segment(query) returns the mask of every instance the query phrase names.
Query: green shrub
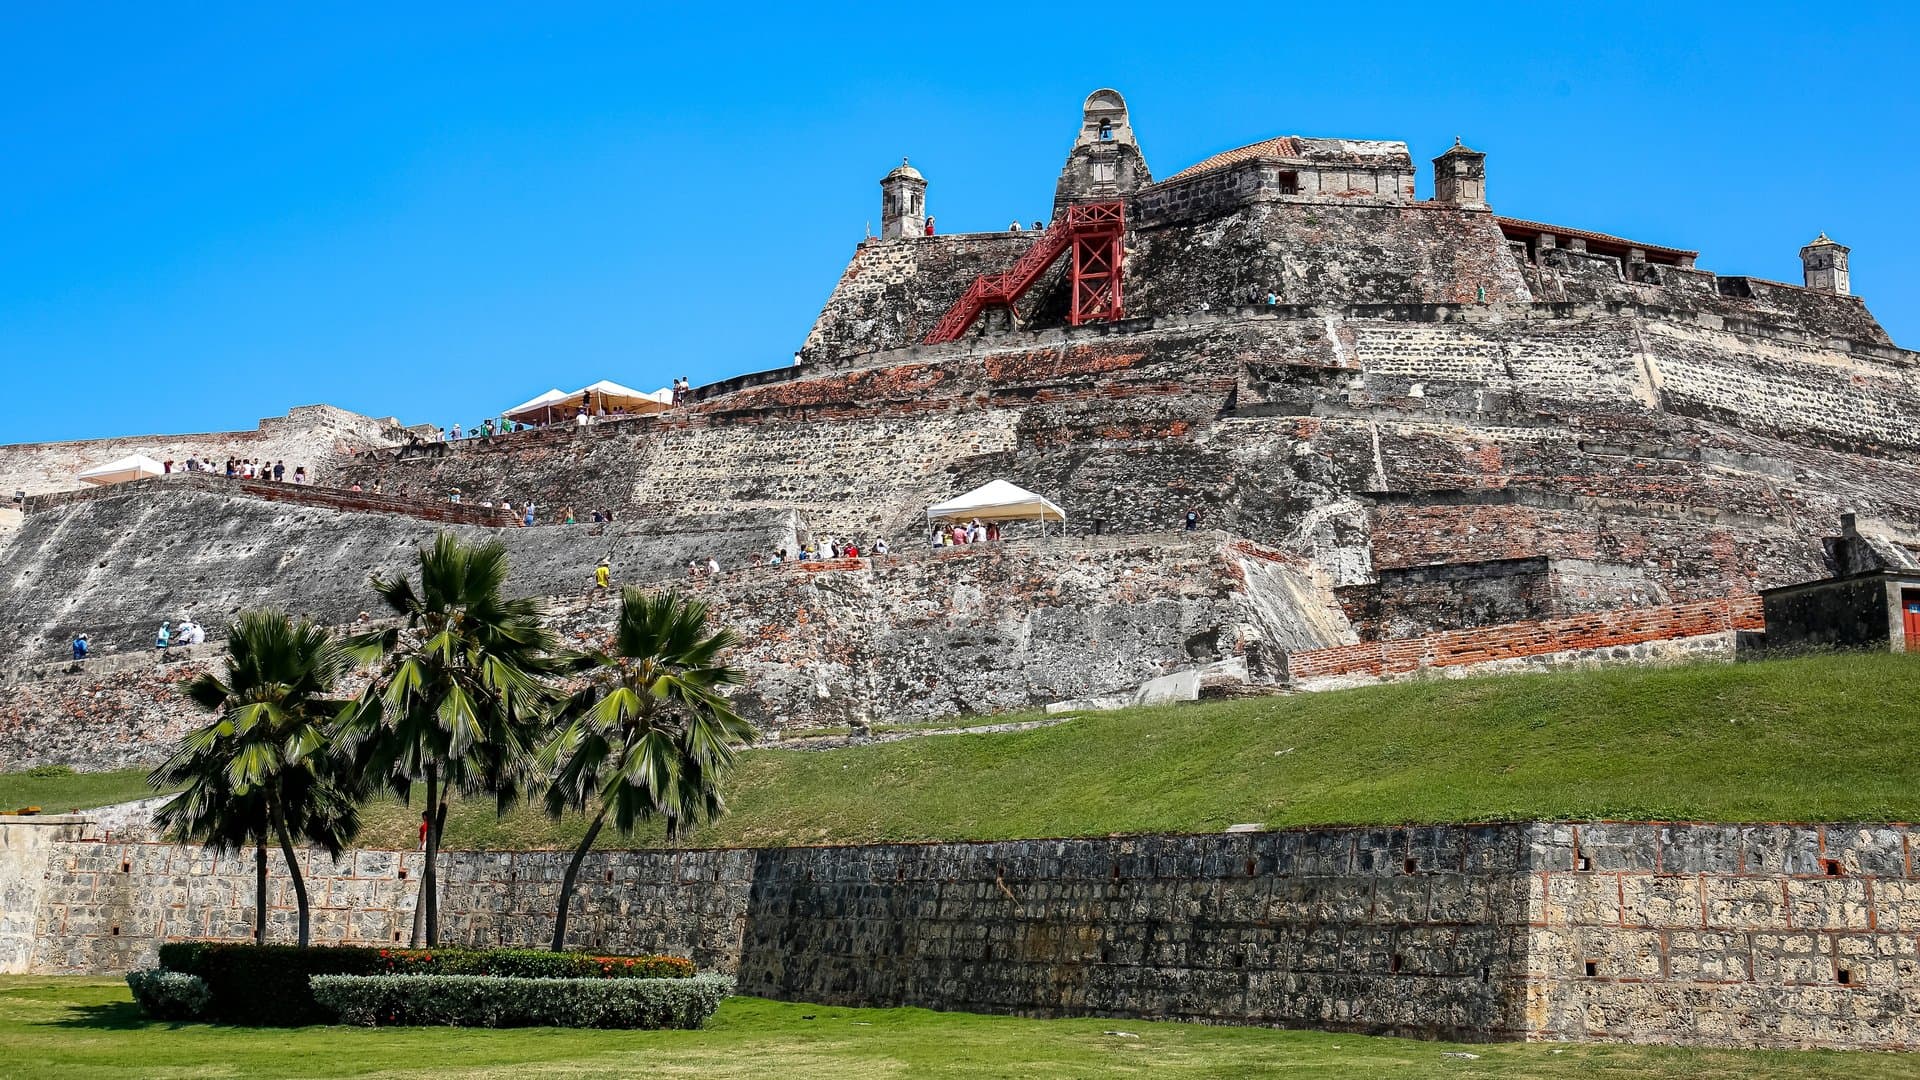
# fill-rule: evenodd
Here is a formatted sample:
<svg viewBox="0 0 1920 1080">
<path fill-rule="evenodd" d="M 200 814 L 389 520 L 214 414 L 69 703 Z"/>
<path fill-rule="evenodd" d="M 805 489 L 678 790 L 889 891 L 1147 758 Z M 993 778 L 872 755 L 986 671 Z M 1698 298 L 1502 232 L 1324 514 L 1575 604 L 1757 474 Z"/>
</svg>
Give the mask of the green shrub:
<svg viewBox="0 0 1920 1080">
<path fill-rule="evenodd" d="M 621 957 L 527 949 L 466 950 L 462 949 L 381 949 L 385 973 L 541 978 L 688 978 L 697 973 L 692 961 L 668 956 Z"/>
<path fill-rule="evenodd" d="M 53 764 L 44 764 L 31 767 L 24 771 L 24 775 L 30 778 L 43 779 L 71 777 L 76 775 L 75 771 L 69 766 Z"/>
<path fill-rule="evenodd" d="M 173 942 L 159 947 L 162 968 L 201 977 L 212 994 L 211 1016 L 225 1022 L 248 1025 L 293 1026 L 327 1022 L 331 1016 L 314 1003 L 308 979 L 316 975 L 380 976 L 410 974 L 605 979 L 687 978 L 695 974 L 692 962 L 672 957 L 607 957 L 517 949 L 411 949 L 370 946 L 315 946 L 303 949 L 292 946 L 213 942 Z"/>
<path fill-rule="evenodd" d="M 733 979 L 718 974 L 669 979 L 566 979 L 408 974 L 389 976 L 315 975 L 311 980 L 311 996 L 343 1023 L 359 1025 L 409 1025 L 491 1027 L 547 1026 L 603 1028 L 698 1028 L 733 990 Z"/>
<path fill-rule="evenodd" d="M 198 976 L 160 969 L 127 972 L 126 980 L 136 1001 L 144 1014 L 151 1018 L 165 1020 L 191 1020 L 205 1016 L 211 997 L 207 984 Z"/>
</svg>

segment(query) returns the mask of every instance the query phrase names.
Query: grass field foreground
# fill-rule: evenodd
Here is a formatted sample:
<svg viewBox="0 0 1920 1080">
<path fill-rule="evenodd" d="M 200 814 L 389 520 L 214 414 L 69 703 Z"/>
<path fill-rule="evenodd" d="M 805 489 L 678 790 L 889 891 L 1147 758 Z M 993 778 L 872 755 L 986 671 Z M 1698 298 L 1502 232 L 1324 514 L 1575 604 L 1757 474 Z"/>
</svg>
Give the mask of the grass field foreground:
<svg viewBox="0 0 1920 1080">
<path fill-rule="evenodd" d="M 1684 820 L 1920 820 L 1920 754 L 1899 752 L 1920 745 L 1920 655 L 1840 654 L 1776 661 L 1431 680 L 1342 691 L 1085 714 L 1056 726 L 1014 733 L 944 735 L 834 751 L 751 750 L 726 792 L 731 814 L 691 838 L 696 845 L 766 845 L 1210 831 L 1249 821 L 1270 826 L 1585 818 Z M 455 803 L 446 840 L 450 847 L 533 848 L 571 845 L 584 827 L 577 815 L 555 824 L 533 807 L 497 819 L 490 799 Z M 419 813 L 388 797 L 366 808 L 364 846 L 411 848 Z M 85 804 L 14 776 L 0 776 L 0 807 L 32 797 L 50 808 Z M 145 795 L 137 774 L 99 774 L 74 784 L 88 798 Z M 629 845 L 660 844 L 658 830 L 642 830 Z M 622 844 L 610 831 L 601 846 Z"/>
<path fill-rule="evenodd" d="M 119 980 L 81 977 L 0 976 L 0 1079 L 83 1080 L 99 1077 L 468 1078 L 644 1075 L 665 1078 L 733 1078 L 952 1077 L 956 1078 L 1239 1077 L 1571 1078 L 1620 1077 L 1725 1080 L 1778 1076 L 1826 1080 L 1875 1080 L 1912 1075 L 1912 1060 L 1902 1055 L 1688 1050 L 1677 1048 L 1524 1044 L 1461 1045 L 1311 1032 L 1093 1019 L 1044 1021 L 909 1009 L 858 1010 L 735 998 L 725 1003 L 705 1030 L 660 1032 L 320 1027 L 278 1030 L 145 1022 Z"/>
</svg>

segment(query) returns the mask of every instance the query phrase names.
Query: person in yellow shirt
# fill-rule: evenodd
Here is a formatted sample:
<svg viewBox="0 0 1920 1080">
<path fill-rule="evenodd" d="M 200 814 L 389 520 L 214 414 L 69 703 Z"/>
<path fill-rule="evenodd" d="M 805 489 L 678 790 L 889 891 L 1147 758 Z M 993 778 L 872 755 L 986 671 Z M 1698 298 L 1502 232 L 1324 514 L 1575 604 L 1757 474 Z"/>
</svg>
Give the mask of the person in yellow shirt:
<svg viewBox="0 0 1920 1080">
<path fill-rule="evenodd" d="M 607 590 L 610 585 L 610 569 L 608 560 L 602 559 L 595 571 L 595 579 L 596 587 L 601 590 Z"/>
</svg>

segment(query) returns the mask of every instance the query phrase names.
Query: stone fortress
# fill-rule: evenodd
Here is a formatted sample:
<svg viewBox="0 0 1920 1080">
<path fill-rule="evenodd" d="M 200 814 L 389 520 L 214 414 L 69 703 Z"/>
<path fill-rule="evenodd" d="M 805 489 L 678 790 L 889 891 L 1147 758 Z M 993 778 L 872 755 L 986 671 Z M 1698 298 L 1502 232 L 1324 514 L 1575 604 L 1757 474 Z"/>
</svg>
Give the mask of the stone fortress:
<svg viewBox="0 0 1920 1080">
<path fill-rule="evenodd" d="M 1423 672 L 1732 650 L 1736 634 L 1761 628 L 1757 590 L 1823 576 L 1823 538 L 1845 512 L 1898 552 L 1920 534 L 1920 370 L 1850 291 L 1846 248 L 1822 237 L 1802 250 L 1804 285 L 1714 275 L 1686 250 L 1495 214 L 1485 156 L 1459 144 L 1434 159 L 1433 198 L 1420 200 L 1405 143 L 1284 136 L 1226 152 L 1155 181 L 1119 94 L 1091 95 L 1056 190 L 1056 219 L 1090 201 L 1125 207 L 1119 270 L 1106 316 L 1072 322 L 1074 258 L 1035 268 L 1021 294 L 987 306 L 950 342 L 923 344 L 981 275 L 1002 275 L 1059 230 L 926 235 L 929 181 L 907 164 L 882 179 L 883 235 L 859 244 L 794 364 L 697 387 L 687 405 L 656 416 L 449 444 L 420 442 L 398 425 L 313 406 L 252 433 L 0 448 L 0 486 L 27 493 L 20 527 L 0 533 L 0 651 L 16 668 L 59 659 L 72 632 L 127 653 L 145 652 L 158 619 L 188 615 L 213 628 L 245 605 L 279 604 L 343 624 L 369 604 L 364 580 L 443 526 L 489 532 L 512 547 L 521 590 L 573 599 L 604 555 L 624 582 L 680 582 L 689 560 L 713 555 L 730 571 L 702 588 L 747 640 L 748 711 L 771 732 L 1108 698 L 1172 677 L 1178 694 L 1329 685 Z M 147 760 L 170 725 L 148 666 L 99 677 L 34 679 L 0 712 L 0 759 L 17 765 L 91 746 L 102 765 Z M 1066 537 L 927 552 L 924 507 L 998 476 L 1052 497 L 1070 516 Z M 261 443 L 318 475 L 312 489 L 186 477 L 63 493 L 78 466 L 142 448 L 159 457 L 242 453 Z M 453 491 L 614 515 L 616 524 L 497 529 L 505 519 L 446 503 Z M 895 558 L 782 567 L 752 566 L 804 536 L 890 540 Z M 561 601 L 569 632 L 593 634 L 606 611 Z M 130 734 L 119 721 L 131 709 L 155 720 Z M 1203 528 L 1177 531 L 1188 508 Z"/>
<path fill-rule="evenodd" d="M 906 162 L 882 179 L 882 235 L 859 244 L 792 364 L 712 383 L 666 414 L 449 444 L 335 410 L 294 410 L 271 453 L 316 471 L 312 489 L 177 476 L 88 491 L 57 490 L 62 469 L 128 452 L 222 455 L 256 433 L 0 448 L 0 486 L 24 493 L 18 527 L 0 533 L 0 651 L 16 674 L 0 709 L 0 767 L 145 765 L 192 720 L 169 688 L 194 659 L 159 670 L 148 653 L 158 619 L 191 615 L 212 629 L 243 607 L 273 603 L 342 624 L 370 605 L 366 573 L 405 565 L 412 548 L 441 528 L 498 537 L 511 548 L 518 590 L 553 597 L 554 619 L 576 640 L 604 633 L 611 608 L 581 596 L 600 557 L 628 583 L 683 583 L 688 560 L 715 556 L 727 572 L 695 587 L 743 637 L 744 711 L 769 733 L 1055 704 L 1310 689 L 1424 674 L 1732 654 L 1737 638 L 1763 629 L 1758 591 L 1827 575 L 1825 536 L 1848 513 L 1879 551 L 1912 564 L 1920 532 L 1920 355 L 1896 347 L 1850 286 L 1846 248 L 1822 235 L 1801 250 L 1802 284 L 1712 273 L 1685 249 L 1497 214 L 1486 156 L 1458 142 L 1432 161 L 1432 198 L 1421 199 L 1404 142 L 1272 137 L 1154 179 L 1121 95 L 1102 89 L 1087 98 L 1046 231 L 929 234 L 931 181 Z M 1404 961 L 1453 981 L 1437 1014 L 1392 990 L 1396 1020 L 1334 1015 L 1402 973 L 1376 879 L 1419 873 L 1413 833 L 1307 833 L 1338 888 L 1297 901 L 1332 928 L 1334 961 L 1298 942 L 1300 967 L 1255 1010 L 1242 953 L 1222 945 L 1184 965 L 1190 997 L 1153 1006 L 1125 986 L 1035 995 L 1025 968 L 963 1000 L 1014 1011 L 1312 1020 L 1345 1027 L 1528 1037 L 1637 1037 L 1611 1009 L 1674 1006 L 1658 979 L 1717 1018 L 1649 1037 L 1704 1042 L 1908 1046 L 1907 1023 L 1861 1027 L 1866 1012 L 1912 1000 L 1913 955 L 1903 828 L 1698 831 L 1627 825 L 1599 862 L 1565 826 L 1447 836 L 1438 857 L 1472 910 L 1442 916 L 1436 877 L 1416 889 L 1426 950 Z M 968 903 L 985 903 L 1015 879 L 1101 878 L 1108 856 L 1033 845 L 820 855 L 821 875 L 714 855 L 712 913 L 676 916 L 707 949 L 774 989 L 815 1000 L 930 1001 L 933 990 L 861 988 L 864 940 L 812 925 L 843 947 L 831 987 L 742 955 L 766 888 L 819 893 L 885 862 L 959 860 Z M 48 877 L 36 963 L 47 970 L 122 962 L 162 932 L 112 944 L 102 930 L 113 871 L 88 854 Z M 1048 495 L 1069 513 L 1067 535 L 928 551 L 924 508 L 996 477 Z M 455 489 L 560 508 L 615 510 L 615 524 L 524 528 L 446 497 Z M 1266 879 L 1276 863 L 1163 839 L 1179 848 L 1145 877 Z M 888 539 L 894 556 L 766 567 L 767 554 L 809 538 Z M 75 631 L 117 648 L 78 673 L 58 661 Z M 1880 996 L 1833 996 L 1840 950 L 1866 950 L 1846 971 Z M 1640 966 L 1606 995 L 1582 981 L 1607 964 Z M 1754 1026 L 1768 1008 L 1794 1015 L 1797 1035 Z M 957 962 L 964 927 L 925 947 Z M 1790 998 L 1752 979 L 1792 968 Z M 1240 1005 L 1221 1005 L 1210 985 L 1239 978 Z M 476 941 L 506 924 L 475 915 Z M 611 886 L 587 904 L 625 907 Z M 1185 886 L 1160 882 L 1176 913 Z M 1629 875 L 1642 906 L 1622 909 Z"/>
</svg>

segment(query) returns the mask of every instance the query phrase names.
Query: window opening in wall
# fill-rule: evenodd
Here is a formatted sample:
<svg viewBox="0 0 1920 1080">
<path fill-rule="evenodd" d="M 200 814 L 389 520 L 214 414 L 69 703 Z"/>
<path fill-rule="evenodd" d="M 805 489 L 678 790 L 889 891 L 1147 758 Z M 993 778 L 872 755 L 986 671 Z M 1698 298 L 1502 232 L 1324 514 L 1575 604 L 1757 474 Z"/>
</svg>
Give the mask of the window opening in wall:
<svg viewBox="0 0 1920 1080">
<path fill-rule="evenodd" d="M 1404 860 L 1404 872 L 1408 874 L 1413 874 L 1417 872 L 1418 868 L 1418 863 L 1417 858 L 1410 857 Z"/>
<path fill-rule="evenodd" d="M 1597 962 L 1589 960 L 1584 962 L 1584 973 L 1586 977 L 1597 977 L 1598 971 L 1598 967 Z"/>
<path fill-rule="evenodd" d="M 1256 860 L 1249 858 L 1245 864 L 1246 872 L 1249 877 L 1256 876 Z"/>
<path fill-rule="evenodd" d="M 1102 141 L 1111 141 L 1113 137 L 1112 123 L 1108 120 L 1102 120 L 1099 129 L 1099 139 Z"/>
<path fill-rule="evenodd" d="M 1298 173 L 1293 171 L 1283 171 L 1278 174 L 1278 181 L 1279 195 L 1296 195 L 1300 193 Z"/>
<path fill-rule="evenodd" d="M 110 932 L 112 936 L 118 936 L 120 932 L 120 927 L 116 925 L 111 927 Z M 1841 974 L 1841 981 L 1846 982 L 1846 974 L 1843 970 Z"/>
<path fill-rule="evenodd" d="M 1591 871 L 1592 867 L 1590 858 L 1583 855 L 1577 857 L 1575 861 L 1575 869 L 1578 871 Z"/>
<path fill-rule="evenodd" d="M 1843 968 L 1837 970 L 1837 982 L 1842 985 L 1849 985 L 1851 982 L 1851 975 L 1849 970 Z"/>
<path fill-rule="evenodd" d="M 408 876 L 408 872 L 405 867 L 401 867 L 398 872 L 398 878 L 401 880 L 405 880 Z"/>
<path fill-rule="evenodd" d="M 1842 868 L 1839 861 L 1834 859 L 1823 859 L 1821 863 L 1824 874 L 1830 877 L 1837 877 L 1842 876 Z"/>
<path fill-rule="evenodd" d="M 1402 970 L 1403 962 L 1403 957 L 1399 954 L 1393 954 L 1390 958 L 1390 973 L 1397 973 Z"/>
</svg>

